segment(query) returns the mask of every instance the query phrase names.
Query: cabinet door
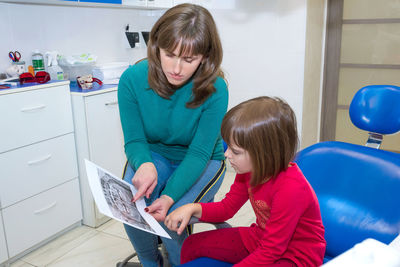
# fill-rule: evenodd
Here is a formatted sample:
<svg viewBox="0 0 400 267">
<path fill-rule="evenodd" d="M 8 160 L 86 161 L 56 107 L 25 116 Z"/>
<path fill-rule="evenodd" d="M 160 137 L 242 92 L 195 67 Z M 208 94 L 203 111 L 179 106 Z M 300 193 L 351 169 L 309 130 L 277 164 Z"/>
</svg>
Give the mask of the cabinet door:
<svg viewBox="0 0 400 267">
<path fill-rule="evenodd" d="M 79 0 L 79 2 L 85 2 L 98 3 L 102 3 L 117 4 L 121 4 L 122 2 L 122 0 Z"/>
<path fill-rule="evenodd" d="M 0 264 L 6 261 L 8 258 L 6 243 L 4 231 L 3 224 L 2 215 L 0 210 Z"/>
<path fill-rule="evenodd" d="M 173 0 L 148 0 L 147 2 L 147 6 L 150 7 L 169 8 L 172 7 L 173 3 Z"/>
<path fill-rule="evenodd" d="M 86 110 L 88 134 L 90 157 L 92 161 L 109 171 L 118 177 L 122 177 L 123 168 L 126 161 L 124 150 L 124 144 L 122 130 L 120 121 L 118 104 L 117 99 L 117 91 L 113 91 L 107 93 L 91 96 L 86 98 Z"/>
<path fill-rule="evenodd" d="M 99 3 L 104 3 L 117 4 L 121 4 L 122 2 L 122 0 L 60 0 L 63 1 L 67 1 L 78 2 L 82 2 Z"/>
<path fill-rule="evenodd" d="M 147 6 L 147 0 L 123 0 L 122 3 L 122 4 L 126 5 L 135 6 L 140 6 L 144 7 Z"/>
<path fill-rule="evenodd" d="M 173 4 L 174 6 L 177 5 L 185 3 L 193 3 L 193 0 L 173 0 Z"/>
</svg>

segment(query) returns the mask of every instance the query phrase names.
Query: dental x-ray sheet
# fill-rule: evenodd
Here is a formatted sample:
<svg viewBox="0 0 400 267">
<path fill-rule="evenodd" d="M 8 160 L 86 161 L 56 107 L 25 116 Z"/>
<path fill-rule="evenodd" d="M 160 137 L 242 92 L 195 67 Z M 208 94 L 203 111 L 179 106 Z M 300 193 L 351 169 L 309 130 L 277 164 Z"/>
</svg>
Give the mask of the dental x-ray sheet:
<svg viewBox="0 0 400 267">
<path fill-rule="evenodd" d="M 102 214 L 141 230 L 155 234 L 167 238 L 171 238 L 168 234 L 152 216 L 144 211 L 146 204 L 143 197 L 134 203 L 131 200 L 133 196 L 137 191 L 134 186 L 124 181 L 98 166 L 89 160 L 85 159 L 86 170 L 88 179 L 92 194 L 99 210 Z"/>
</svg>

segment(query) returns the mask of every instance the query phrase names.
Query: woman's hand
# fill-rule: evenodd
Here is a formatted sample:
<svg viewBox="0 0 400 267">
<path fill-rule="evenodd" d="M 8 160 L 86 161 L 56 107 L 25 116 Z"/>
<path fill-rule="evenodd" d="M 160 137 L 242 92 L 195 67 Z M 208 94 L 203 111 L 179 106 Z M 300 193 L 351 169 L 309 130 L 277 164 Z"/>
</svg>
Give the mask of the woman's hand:
<svg viewBox="0 0 400 267">
<path fill-rule="evenodd" d="M 157 221 L 164 221 L 165 218 L 168 211 L 175 201 L 170 197 L 166 195 L 163 195 L 159 197 L 161 198 L 156 199 L 152 204 L 145 209 L 145 211 L 152 215 Z"/>
<path fill-rule="evenodd" d="M 178 208 L 169 214 L 166 218 L 164 222 L 164 223 L 170 230 L 175 231 L 180 235 L 184 230 L 188 223 L 191 217 L 194 216 L 200 218 L 202 212 L 201 205 L 197 203 L 190 203 L 192 204 L 187 204 Z"/>
<path fill-rule="evenodd" d="M 137 190 L 137 192 L 133 198 L 132 201 L 133 202 L 137 201 L 140 198 L 145 195 L 148 199 L 150 196 L 157 184 L 157 178 L 158 176 L 157 171 L 153 163 L 149 162 L 147 162 L 140 165 L 132 179 L 132 183 L 135 187 Z"/>
</svg>

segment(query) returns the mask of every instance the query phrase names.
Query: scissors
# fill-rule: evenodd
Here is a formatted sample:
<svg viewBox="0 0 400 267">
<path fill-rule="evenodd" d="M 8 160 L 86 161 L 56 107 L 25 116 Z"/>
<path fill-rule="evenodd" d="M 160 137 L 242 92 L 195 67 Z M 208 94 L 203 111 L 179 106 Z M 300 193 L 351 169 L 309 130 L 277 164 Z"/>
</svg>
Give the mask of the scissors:
<svg viewBox="0 0 400 267">
<path fill-rule="evenodd" d="M 19 61 L 21 57 L 21 55 L 19 51 L 13 51 L 15 52 L 10 51 L 9 54 L 9 58 L 14 62 L 19 62 Z"/>
</svg>

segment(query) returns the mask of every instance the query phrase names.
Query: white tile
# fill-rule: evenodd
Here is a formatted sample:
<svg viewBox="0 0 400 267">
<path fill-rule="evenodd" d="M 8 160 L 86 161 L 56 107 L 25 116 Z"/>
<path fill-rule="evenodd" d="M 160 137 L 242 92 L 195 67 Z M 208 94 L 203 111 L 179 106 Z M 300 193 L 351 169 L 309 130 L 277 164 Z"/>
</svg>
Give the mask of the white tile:
<svg viewBox="0 0 400 267">
<path fill-rule="evenodd" d="M 111 226 L 111 225 L 115 223 L 115 220 L 111 219 L 107 221 L 101 225 L 96 228 L 94 228 L 98 231 L 102 231 L 107 228 Z"/>
<path fill-rule="evenodd" d="M 35 267 L 35 266 L 20 260 L 15 262 L 14 261 L 11 265 L 10 263 L 10 267 Z"/>
<path fill-rule="evenodd" d="M 34 267 L 34 265 L 29 264 L 21 260 L 15 262 L 11 264 L 10 263 L 10 267 Z"/>
<path fill-rule="evenodd" d="M 100 229 L 100 227 L 96 230 L 109 234 L 126 239 L 127 240 L 129 239 L 124 228 L 122 223 L 118 221 L 114 220 L 110 220 L 110 221 L 103 225 Z"/>
<path fill-rule="evenodd" d="M 124 239 L 100 232 L 91 238 L 55 261 L 47 265 L 49 267 L 69 267 L 73 266 L 86 267 L 105 267 L 114 266 L 120 261 L 133 252 L 132 246 L 130 242 Z"/>
<path fill-rule="evenodd" d="M 53 241 L 45 245 L 34 251 L 22 258 L 23 261 L 31 264 L 37 266 L 44 266 L 57 259 L 72 250 L 86 241 L 98 233 L 92 228 L 85 226 L 80 226 L 63 235 L 59 237 Z"/>
</svg>

